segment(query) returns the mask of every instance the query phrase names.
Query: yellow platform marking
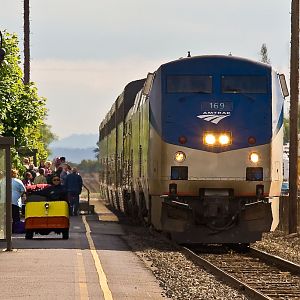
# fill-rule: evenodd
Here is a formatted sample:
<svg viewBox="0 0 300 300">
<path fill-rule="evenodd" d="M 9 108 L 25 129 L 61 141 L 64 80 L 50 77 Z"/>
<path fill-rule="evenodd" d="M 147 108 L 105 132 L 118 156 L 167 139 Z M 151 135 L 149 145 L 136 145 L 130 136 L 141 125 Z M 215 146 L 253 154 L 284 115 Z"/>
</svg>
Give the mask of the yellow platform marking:
<svg viewBox="0 0 300 300">
<path fill-rule="evenodd" d="M 82 216 L 82 219 L 86 229 L 86 235 L 94 261 L 96 269 L 98 274 L 100 287 L 103 293 L 104 297 L 105 300 L 113 300 L 112 294 L 108 285 L 107 278 L 101 264 L 101 262 L 94 244 L 93 240 L 92 240 L 90 227 L 86 220 L 86 216 Z"/>
<path fill-rule="evenodd" d="M 80 297 L 81 300 L 88 300 L 89 298 L 88 292 L 86 275 L 84 266 L 84 262 L 82 252 L 77 252 L 77 261 L 79 274 L 78 275 L 79 279 Z"/>
</svg>

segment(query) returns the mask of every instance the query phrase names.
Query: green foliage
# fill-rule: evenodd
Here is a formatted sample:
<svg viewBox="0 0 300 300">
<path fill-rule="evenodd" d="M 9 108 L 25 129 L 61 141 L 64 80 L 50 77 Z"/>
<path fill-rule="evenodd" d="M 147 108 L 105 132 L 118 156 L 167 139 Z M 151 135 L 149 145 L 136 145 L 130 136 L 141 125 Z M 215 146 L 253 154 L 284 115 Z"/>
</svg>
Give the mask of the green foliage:
<svg viewBox="0 0 300 300">
<path fill-rule="evenodd" d="M 16 149 L 21 147 L 25 148 L 38 150 L 38 159 L 45 159 L 48 155 L 47 143 L 55 137 L 49 133 L 50 129 L 44 122 L 47 112 L 45 105 L 46 99 L 39 96 L 36 86 L 33 82 L 27 85 L 22 82 L 23 74 L 20 65 L 20 52 L 18 46 L 18 40 L 17 35 L 4 32 L 3 46 L 6 51 L 5 59 L 0 68 L 0 115 L 1 121 L 0 130 L 0 134 L 4 136 L 10 136 L 15 137 L 15 145 Z M 14 166 L 20 168 L 20 160 L 17 151 L 12 152 Z M 47 135 L 43 135 L 46 131 Z"/>
<path fill-rule="evenodd" d="M 289 120 L 288 118 L 284 118 L 284 124 L 283 122 L 284 130 L 284 143 L 288 143 L 290 138 L 290 125 Z M 298 118 L 298 132 L 300 132 L 300 118 Z M 300 107 L 298 110 L 299 116 L 300 114 Z"/>
<path fill-rule="evenodd" d="M 99 165 L 97 160 L 83 160 L 78 164 L 76 166 L 80 172 L 84 172 L 91 173 L 98 172 L 99 170 Z M 74 163 L 73 165 L 75 165 Z"/>
<path fill-rule="evenodd" d="M 267 47 L 265 43 L 263 43 L 261 47 L 260 53 L 261 57 L 261 62 L 265 63 L 270 64 L 271 62 L 268 56 L 268 51 Z"/>
<path fill-rule="evenodd" d="M 41 124 L 39 127 L 40 136 L 40 140 L 44 145 L 45 149 L 48 154 L 48 155 L 52 153 L 51 152 L 49 148 L 50 143 L 58 139 L 58 138 L 55 134 L 51 132 L 51 126 L 46 124 Z M 41 159 L 45 159 L 48 157 L 41 157 Z"/>
<path fill-rule="evenodd" d="M 289 141 L 290 130 L 289 121 L 288 119 L 284 118 L 284 124 L 283 122 L 284 129 L 283 127 L 284 132 L 284 136 L 283 140 L 284 144 L 288 143 Z M 299 128 L 299 125 L 298 126 Z"/>
<path fill-rule="evenodd" d="M 20 174 L 24 174 L 25 172 L 25 167 L 23 165 L 22 161 L 15 148 L 12 148 L 11 151 L 12 164 L 14 168 L 18 169 L 19 173 Z"/>
</svg>

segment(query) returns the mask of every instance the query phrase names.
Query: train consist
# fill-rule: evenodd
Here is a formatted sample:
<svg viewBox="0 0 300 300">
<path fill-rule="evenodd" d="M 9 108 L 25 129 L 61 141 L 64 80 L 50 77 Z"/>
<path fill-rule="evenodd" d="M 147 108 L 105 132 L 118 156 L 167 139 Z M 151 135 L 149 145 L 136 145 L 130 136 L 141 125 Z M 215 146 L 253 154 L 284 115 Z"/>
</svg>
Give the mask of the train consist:
<svg viewBox="0 0 300 300">
<path fill-rule="evenodd" d="M 174 240 L 181 243 L 233 243 L 246 244 L 260 239 L 263 232 L 276 228 L 279 220 L 279 197 L 282 180 L 283 118 L 283 104 L 287 91 L 284 75 L 279 75 L 268 65 L 238 57 L 210 55 L 184 58 L 161 65 L 156 72 L 148 74 L 147 78 L 131 82 L 126 86 L 99 127 L 100 135 L 99 139 L 100 187 L 102 197 L 106 198 L 115 208 L 151 224 L 157 229 L 169 232 Z"/>
</svg>

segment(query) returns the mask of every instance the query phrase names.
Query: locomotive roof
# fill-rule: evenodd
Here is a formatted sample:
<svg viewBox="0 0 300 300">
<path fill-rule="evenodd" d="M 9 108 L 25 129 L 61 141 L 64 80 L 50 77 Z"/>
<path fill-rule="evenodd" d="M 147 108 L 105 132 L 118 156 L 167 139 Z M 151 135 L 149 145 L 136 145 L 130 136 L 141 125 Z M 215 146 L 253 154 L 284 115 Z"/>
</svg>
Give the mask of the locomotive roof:
<svg viewBox="0 0 300 300">
<path fill-rule="evenodd" d="M 200 55 L 196 56 L 181 58 L 163 64 L 156 70 L 158 71 L 168 67 L 174 66 L 178 64 L 187 62 L 203 60 L 203 61 L 208 60 L 214 60 L 233 61 L 237 63 L 240 62 L 245 64 L 249 64 L 254 65 L 263 69 L 273 69 L 270 65 L 257 61 L 246 58 L 236 56 L 226 55 Z M 142 88 L 144 83 L 146 79 L 144 77 L 143 79 L 135 80 L 128 83 L 124 88 L 121 95 L 120 95 L 118 97 L 100 125 L 102 128 L 108 122 L 114 112 L 116 108 L 116 104 L 118 104 L 118 99 L 122 102 L 125 100 L 118 98 L 122 95 L 128 102 L 126 106 L 128 106 L 126 110 L 126 115 L 133 104 L 136 93 Z"/>
<path fill-rule="evenodd" d="M 129 110 L 132 105 L 133 105 L 136 93 L 142 88 L 146 79 L 147 78 L 142 78 L 144 79 L 140 79 L 129 82 L 124 88 L 121 94 L 120 94 L 112 105 L 109 111 L 106 115 L 103 121 L 102 127 L 104 127 L 107 122 L 109 121 L 116 109 L 117 105 L 117 109 L 121 103 L 125 100 L 126 104 L 124 105 L 129 107 L 125 107 L 125 111 L 127 114 Z"/>
<path fill-rule="evenodd" d="M 196 56 L 181 58 L 177 59 L 173 61 L 171 61 L 161 65 L 160 68 L 172 65 L 172 64 L 176 64 L 180 62 L 185 62 L 193 60 L 198 60 L 202 59 L 205 60 L 210 59 L 223 60 L 227 60 L 227 61 L 231 60 L 236 62 L 240 62 L 249 63 L 265 68 L 272 68 L 270 65 L 265 63 L 253 60 L 246 58 L 236 56 L 226 55 L 198 55 L 200 56 Z"/>
</svg>

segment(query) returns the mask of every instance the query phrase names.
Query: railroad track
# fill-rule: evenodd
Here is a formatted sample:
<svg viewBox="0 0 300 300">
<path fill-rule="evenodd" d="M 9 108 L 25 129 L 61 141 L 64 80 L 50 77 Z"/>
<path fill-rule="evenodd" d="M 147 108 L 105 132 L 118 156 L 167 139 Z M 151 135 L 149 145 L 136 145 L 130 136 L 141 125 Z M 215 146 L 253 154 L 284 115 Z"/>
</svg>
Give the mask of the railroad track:
<svg viewBox="0 0 300 300">
<path fill-rule="evenodd" d="M 300 265 L 292 263 L 280 258 L 252 248 L 246 253 L 228 252 L 224 253 L 212 254 L 195 252 L 183 246 L 183 252 L 197 264 L 203 267 L 227 283 L 241 291 L 247 295 L 252 299 L 300 299 Z"/>
</svg>

